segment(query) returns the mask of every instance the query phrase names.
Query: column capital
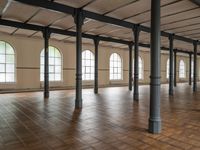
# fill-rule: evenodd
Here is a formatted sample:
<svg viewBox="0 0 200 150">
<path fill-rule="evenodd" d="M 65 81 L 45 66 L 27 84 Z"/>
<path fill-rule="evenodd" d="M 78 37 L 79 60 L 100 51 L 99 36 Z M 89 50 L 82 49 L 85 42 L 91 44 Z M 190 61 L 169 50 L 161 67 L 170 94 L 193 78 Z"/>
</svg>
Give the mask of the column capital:
<svg viewBox="0 0 200 150">
<path fill-rule="evenodd" d="M 50 28 L 49 27 L 45 27 L 42 33 L 43 33 L 43 37 L 49 39 L 51 34 Z"/>
<path fill-rule="evenodd" d="M 194 40 L 193 43 L 194 47 L 197 47 L 198 41 L 199 40 Z"/>
<path fill-rule="evenodd" d="M 100 39 L 98 35 L 96 36 L 95 36 L 93 40 L 95 45 L 99 45 Z"/>
<path fill-rule="evenodd" d="M 74 19 L 75 24 L 79 23 L 78 22 L 77 20 L 79 20 L 80 25 L 83 25 L 84 23 L 85 16 L 82 10 L 82 8 L 77 8 L 74 10 L 74 14 L 72 15 Z"/>
<path fill-rule="evenodd" d="M 168 39 L 173 41 L 174 39 L 175 34 L 173 33 L 168 35 Z"/>
<path fill-rule="evenodd" d="M 135 24 L 133 29 L 132 29 L 134 33 L 138 33 L 138 35 L 141 30 L 141 28 L 140 24 Z"/>
</svg>

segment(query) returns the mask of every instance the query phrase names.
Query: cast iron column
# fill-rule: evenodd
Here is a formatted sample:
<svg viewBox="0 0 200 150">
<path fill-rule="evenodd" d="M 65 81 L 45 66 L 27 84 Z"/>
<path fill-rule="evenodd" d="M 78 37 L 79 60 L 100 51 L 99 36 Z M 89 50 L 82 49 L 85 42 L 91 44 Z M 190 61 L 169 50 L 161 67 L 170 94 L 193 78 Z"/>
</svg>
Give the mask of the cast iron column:
<svg viewBox="0 0 200 150">
<path fill-rule="evenodd" d="M 177 64 L 176 66 L 176 57 L 177 53 L 175 49 L 174 52 L 174 84 L 175 88 L 177 84 L 176 83 L 176 72 L 177 74 L 176 68 Z"/>
<path fill-rule="evenodd" d="M 161 131 L 161 126 L 160 107 L 160 77 L 161 79 L 160 72 L 160 50 L 161 52 L 160 47 L 160 0 L 151 0 L 151 66 L 150 85 L 150 108 L 149 127 L 149 132 L 152 133 L 160 133 Z"/>
<path fill-rule="evenodd" d="M 132 51 L 133 43 L 131 43 L 127 46 L 129 46 L 129 90 L 132 91 L 132 87 L 133 75 L 133 58 L 132 53 L 133 49 Z"/>
<path fill-rule="evenodd" d="M 197 43 L 199 42 L 195 41 L 193 43 L 194 47 L 194 51 L 193 62 L 194 62 L 193 67 L 193 92 L 196 92 L 197 88 L 196 80 L 197 68 Z"/>
<path fill-rule="evenodd" d="M 192 79 L 191 75 L 192 69 L 192 53 L 189 53 L 189 85 L 191 85 Z"/>
<path fill-rule="evenodd" d="M 99 40 L 97 36 L 94 40 L 95 50 L 95 68 L 94 73 L 95 71 L 94 76 L 95 77 L 94 84 L 94 93 L 96 93 L 97 95 L 98 91 L 98 50 Z"/>
<path fill-rule="evenodd" d="M 44 98 L 49 98 L 49 44 L 50 32 L 48 27 L 46 27 L 43 32 L 44 44 Z"/>
<path fill-rule="evenodd" d="M 139 91 L 138 86 L 139 70 L 139 61 L 138 63 L 139 59 L 139 38 L 140 26 L 138 25 L 136 25 L 133 31 L 134 31 L 134 90 L 133 94 L 134 94 L 133 96 L 134 100 L 138 101 L 139 99 Z"/>
<path fill-rule="evenodd" d="M 174 72 L 173 67 L 173 44 L 174 36 L 175 35 L 171 34 L 169 36 L 169 95 L 173 95 L 173 73 L 174 75 L 173 70 Z"/>
<path fill-rule="evenodd" d="M 84 19 L 83 13 L 82 13 L 81 9 L 75 9 L 74 20 L 75 20 L 76 28 L 76 91 L 75 108 L 77 109 L 82 108 L 82 27 Z"/>
</svg>

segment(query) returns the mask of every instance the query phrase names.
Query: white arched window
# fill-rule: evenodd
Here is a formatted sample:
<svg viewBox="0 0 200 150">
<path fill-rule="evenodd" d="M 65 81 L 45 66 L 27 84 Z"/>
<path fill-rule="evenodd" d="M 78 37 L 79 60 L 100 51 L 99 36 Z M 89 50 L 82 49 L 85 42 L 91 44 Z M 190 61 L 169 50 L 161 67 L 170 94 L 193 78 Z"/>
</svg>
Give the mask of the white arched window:
<svg viewBox="0 0 200 150">
<path fill-rule="evenodd" d="M 82 52 L 82 79 L 85 80 L 94 80 L 94 55 L 90 50 L 86 50 Z"/>
<path fill-rule="evenodd" d="M 138 59 L 138 67 L 139 71 L 138 69 L 139 73 L 138 71 L 139 74 L 137 75 L 139 75 L 139 79 L 143 79 L 144 77 L 144 70 L 142 58 L 139 56 Z M 133 61 L 133 77 L 134 75 L 134 59 Z"/>
<path fill-rule="evenodd" d="M 179 78 L 185 78 L 186 74 L 186 69 L 185 64 L 183 60 L 180 60 L 179 67 Z"/>
<path fill-rule="evenodd" d="M 62 79 L 62 59 L 60 51 L 56 48 L 51 46 L 49 46 L 49 81 L 61 81 Z M 40 81 L 44 81 L 44 49 L 43 49 L 40 55 Z"/>
<path fill-rule="evenodd" d="M 122 62 L 121 58 L 117 53 L 113 53 L 110 57 L 110 80 L 121 80 L 122 78 Z"/>
<path fill-rule="evenodd" d="M 0 41 L 0 82 L 3 83 L 15 82 L 15 54 L 14 50 L 11 45 L 3 41 Z"/>
<path fill-rule="evenodd" d="M 168 80 L 169 76 L 169 59 L 167 60 L 166 69 L 166 77 Z"/>
</svg>

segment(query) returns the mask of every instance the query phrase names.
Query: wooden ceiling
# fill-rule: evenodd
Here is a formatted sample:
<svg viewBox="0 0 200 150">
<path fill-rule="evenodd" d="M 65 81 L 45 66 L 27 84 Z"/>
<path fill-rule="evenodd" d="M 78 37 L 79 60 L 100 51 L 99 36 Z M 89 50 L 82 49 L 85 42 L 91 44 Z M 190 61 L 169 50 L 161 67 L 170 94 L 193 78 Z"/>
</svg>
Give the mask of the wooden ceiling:
<svg viewBox="0 0 200 150">
<path fill-rule="evenodd" d="M 139 24 L 150 27 L 150 0 L 53 0 L 55 2 L 78 8 L 82 7 L 85 10 L 91 11 L 100 14 L 112 17 L 130 22 Z M 161 30 L 197 40 L 200 40 L 200 9 L 198 5 L 189 0 L 161 0 Z M 71 15 L 57 12 L 37 7 L 35 7 L 12 1 L 8 5 L 4 2 L 8 0 L 2 0 L 0 3 L 0 10 L 2 19 L 13 20 L 21 22 L 53 27 L 68 30 L 75 31 L 75 26 L 74 21 Z M 85 19 L 83 27 L 83 32 L 96 35 L 101 35 L 121 39 L 130 41 L 133 40 L 133 35 L 132 30 L 126 28 L 113 25 L 102 22 L 97 21 L 90 19 Z M 0 26 L 0 32 L 4 32 L 13 35 L 21 35 L 29 37 L 38 37 L 42 38 L 41 33 L 33 31 L 14 28 L 2 26 Z M 187 43 L 179 41 L 175 41 L 174 46 L 176 48 L 187 51 L 193 51 L 193 46 L 191 43 Z M 53 34 L 51 38 L 61 41 L 65 41 L 75 42 L 75 38 L 61 35 Z M 140 42 L 150 44 L 150 34 L 145 32 L 140 32 Z M 126 48 L 128 46 L 116 43 L 101 42 L 102 45 L 112 46 L 113 47 Z M 169 43 L 167 37 L 162 37 L 161 42 L 162 46 L 168 47 Z M 82 43 L 92 43 L 92 40 L 88 40 L 84 39 Z"/>
</svg>

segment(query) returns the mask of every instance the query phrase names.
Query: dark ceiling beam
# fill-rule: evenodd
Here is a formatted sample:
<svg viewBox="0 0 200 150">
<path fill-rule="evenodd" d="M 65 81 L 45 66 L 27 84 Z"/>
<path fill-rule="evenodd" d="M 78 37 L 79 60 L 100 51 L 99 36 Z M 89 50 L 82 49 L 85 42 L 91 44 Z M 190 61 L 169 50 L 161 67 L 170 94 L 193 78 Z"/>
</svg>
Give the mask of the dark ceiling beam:
<svg viewBox="0 0 200 150">
<path fill-rule="evenodd" d="M 30 5 L 31 5 L 48 9 L 55 11 L 56 11 L 69 14 L 74 15 L 75 9 L 75 8 L 65 5 L 54 2 L 53 2 L 46 0 L 15 0 L 15 1 Z M 86 18 L 88 18 L 96 20 L 107 23 L 112 24 L 123 27 L 128 28 L 134 29 L 132 28 L 134 28 L 136 24 L 129 22 L 103 15 L 88 11 L 84 10 L 82 10 Z M 174 39 L 179 40 L 190 43 L 193 43 L 194 40 L 192 39 L 180 36 L 177 36 L 175 35 Z M 142 31 L 150 33 L 150 28 L 145 26 L 141 25 L 141 31 Z M 170 33 L 169 33 L 162 31 L 161 34 L 163 36 L 168 37 Z"/>
<path fill-rule="evenodd" d="M 29 30 L 39 31 L 43 32 L 45 28 L 44 26 L 35 25 L 26 23 L 18 22 L 9 20 L 1 19 L 0 20 L 0 25 L 13 27 L 18 28 Z M 113 38 L 109 37 L 99 36 L 83 33 L 82 36 L 85 38 L 92 39 L 99 38 L 100 41 L 112 42 L 122 44 L 129 45 L 131 43 L 135 44 L 131 41 L 129 41 Z M 75 37 L 76 36 L 76 32 L 72 31 L 70 31 L 54 28 L 49 28 L 50 32 L 52 33 Z M 150 44 L 139 43 L 140 48 L 141 47 L 150 48 Z M 190 52 L 182 50 L 177 50 L 177 52 L 186 53 L 192 53 L 194 52 Z M 169 51 L 169 48 L 163 47 L 161 47 L 161 50 L 164 50 Z"/>
</svg>

